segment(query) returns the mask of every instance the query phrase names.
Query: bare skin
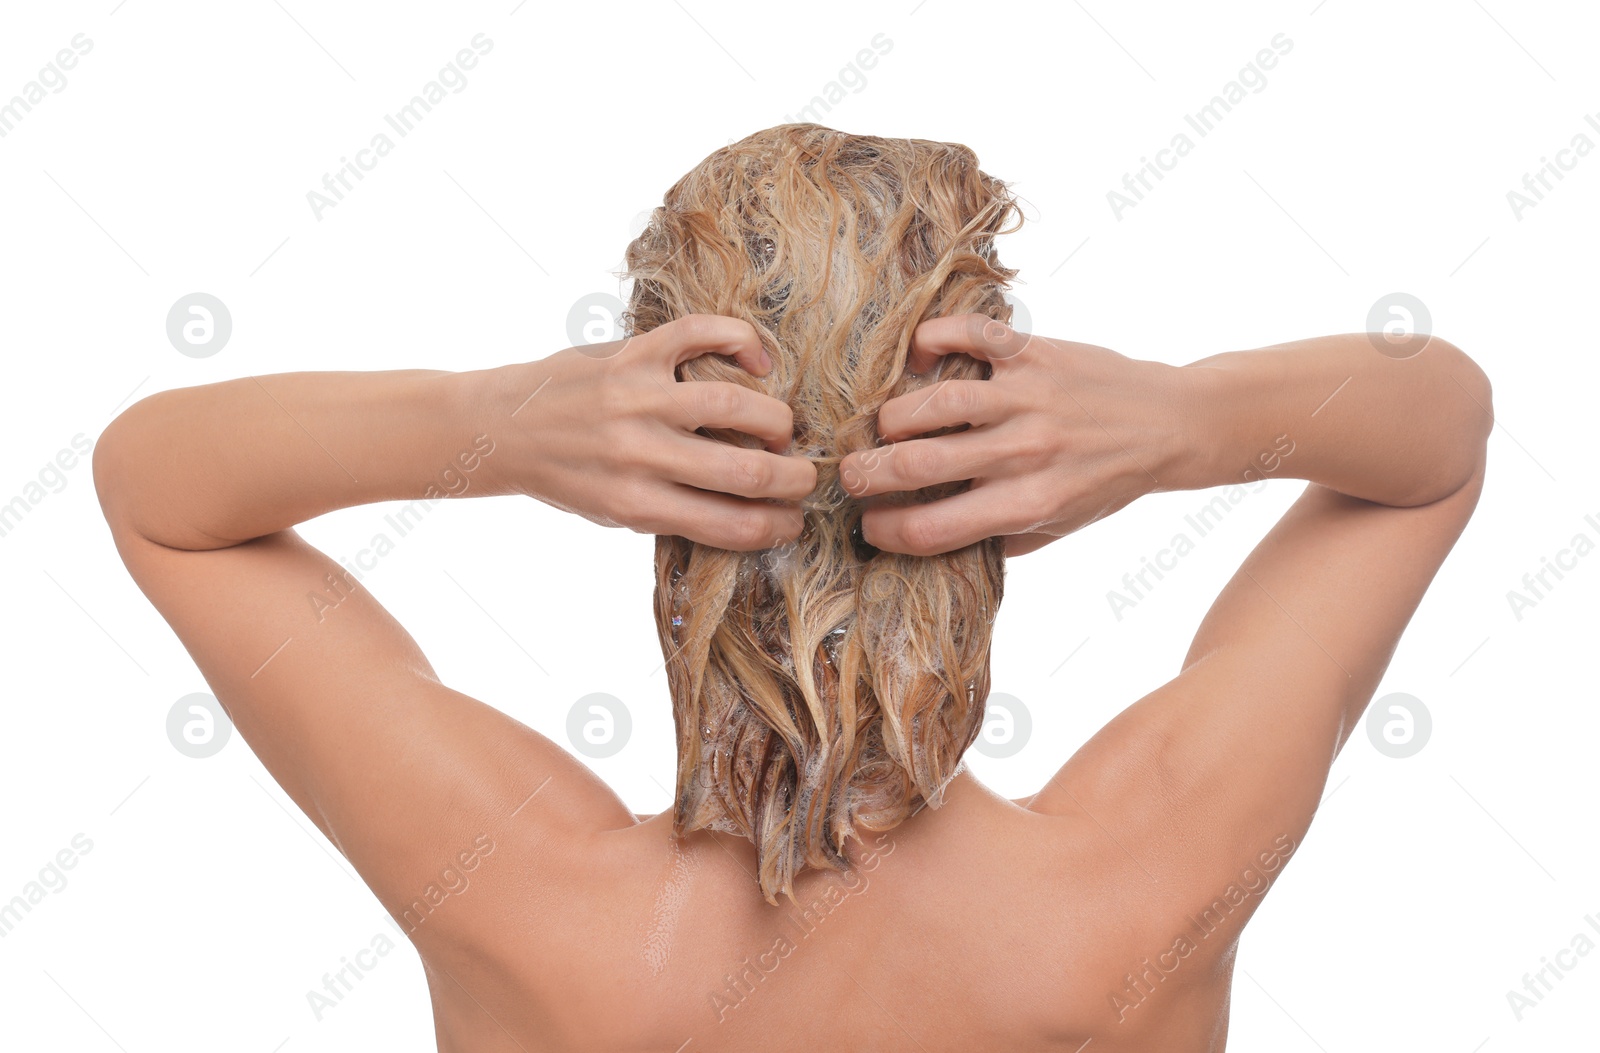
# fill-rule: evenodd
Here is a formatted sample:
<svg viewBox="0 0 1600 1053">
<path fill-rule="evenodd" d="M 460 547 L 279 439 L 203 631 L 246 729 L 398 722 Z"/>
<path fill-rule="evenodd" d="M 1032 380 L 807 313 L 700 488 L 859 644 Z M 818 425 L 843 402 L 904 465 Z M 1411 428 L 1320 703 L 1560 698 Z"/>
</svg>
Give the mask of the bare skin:
<svg viewBox="0 0 1600 1053">
<path fill-rule="evenodd" d="M 865 538 L 880 549 L 927 555 L 1002 534 L 1012 555 L 1030 551 L 1153 492 L 1292 477 L 1310 484 L 1218 596 L 1172 680 L 1110 720 L 1033 798 L 1007 802 L 962 772 L 944 804 L 849 849 L 850 872 L 807 872 L 790 901 L 768 906 L 755 889 L 753 847 L 723 833 L 670 837 L 670 815 L 638 816 L 562 747 L 486 704 L 443 686 L 410 636 L 340 565 L 298 538 L 294 525 L 341 506 L 438 496 L 528 495 L 602 523 L 750 551 L 794 538 L 815 469 L 785 451 L 791 420 L 782 402 L 732 385 L 674 382 L 673 366 L 694 354 L 730 354 L 757 377 L 768 371 L 753 329 L 738 321 L 695 315 L 628 342 L 480 372 L 287 373 L 159 393 L 129 408 L 100 438 L 93 465 L 103 509 L 127 569 L 175 630 L 253 751 L 410 934 L 428 974 L 441 1051 L 810 1050 L 846 1035 L 855 1050 L 1219 1051 L 1225 1045 L 1232 966 L 1241 930 L 1305 837 L 1334 758 L 1359 721 L 1416 606 L 1474 510 L 1483 483 L 1491 388 L 1473 360 L 1445 341 L 1419 336 L 1383 355 L 1361 334 L 1318 338 L 1171 367 L 959 317 L 925 322 L 914 335 L 913 369 L 958 352 L 993 362 L 990 380 L 936 383 L 886 405 L 878 419 L 888 446 L 846 459 L 845 482 L 863 498 L 951 479 L 975 479 L 970 492 L 920 507 L 872 507 Z M 694 433 L 701 426 L 732 427 L 762 438 L 765 450 L 734 450 Z M 961 422 L 967 431 L 916 438 Z"/>
</svg>

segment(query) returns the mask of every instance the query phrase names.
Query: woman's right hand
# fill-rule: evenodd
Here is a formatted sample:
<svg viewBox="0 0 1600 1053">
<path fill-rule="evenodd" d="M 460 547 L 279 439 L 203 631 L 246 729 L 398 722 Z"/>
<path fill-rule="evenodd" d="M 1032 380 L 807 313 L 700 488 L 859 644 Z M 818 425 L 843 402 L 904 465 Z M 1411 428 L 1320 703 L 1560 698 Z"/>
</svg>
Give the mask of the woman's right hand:
<svg viewBox="0 0 1600 1053">
<path fill-rule="evenodd" d="M 607 343 L 572 347 L 538 361 L 486 372 L 491 391 L 477 400 L 488 411 L 482 429 L 500 445 L 487 465 L 502 490 L 527 495 L 602 525 L 678 536 L 719 548 L 751 552 L 791 541 L 802 531 L 803 515 L 798 503 L 816 487 L 816 469 L 806 458 L 787 453 L 792 437 L 792 414 L 785 401 L 737 383 L 675 380 L 677 365 L 706 354 L 730 357 L 754 377 L 768 376 L 772 365 L 753 326 L 736 318 L 691 314 L 639 335 Z M 763 448 L 745 448 L 701 435 L 701 429 L 729 429 L 760 439 Z"/>
<path fill-rule="evenodd" d="M 841 483 L 855 496 L 865 498 L 953 481 L 973 480 L 967 491 L 936 501 L 904 506 L 867 501 L 862 530 L 867 542 L 880 549 L 920 556 L 952 551 L 990 536 L 1005 536 L 1007 556 L 1027 553 L 1116 511 L 1149 492 L 1182 488 L 1175 476 L 1188 454 L 1179 424 L 1193 414 L 1179 367 L 1132 359 L 1102 347 L 1020 333 L 982 314 L 927 319 L 914 330 L 908 366 L 914 374 L 928 372 L 943 354 L 966 354 L 991 364 L 989 380 L 947 380 L 887 401 L 878 415 L 879 434 L 889 445 L 848 455 L 841 464 Z M 967 430 L 923 438 L 926 433 L 963 424 Z"/>
</svg>

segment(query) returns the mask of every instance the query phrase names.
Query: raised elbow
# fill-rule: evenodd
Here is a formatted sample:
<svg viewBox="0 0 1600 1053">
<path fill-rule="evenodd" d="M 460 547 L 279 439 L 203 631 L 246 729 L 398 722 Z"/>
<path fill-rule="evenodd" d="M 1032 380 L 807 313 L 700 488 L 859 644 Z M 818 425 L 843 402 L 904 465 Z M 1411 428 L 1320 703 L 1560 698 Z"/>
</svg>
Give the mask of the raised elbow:
<svg viewBox="0 0 1600 1053">
<path fill-rule="evenodd" d="M 1487 443 L 1494 424 L 1491 381 L 1481 365 L 1457 345 L 1438 337 L 1431 337 L 1430 350 L 1440 353 L 1441 367 L 1448 379 L 1444 386 L 1444 398 L 1438 412 L 1446 416 L 1446 422 L 1460 437 L 1461 462 L 1458 471 L 1460 477 L 1456 489 L 1466 486 L 1475 479 L 1481 482 L 1487 457 Z"/>
<path fill-rule="evenodd" d="M 1451 378 L 1468 398 L 1470 405 L 1466 412 L 1472 434 L 1478 437 L 1481 442 L 1486 443 L 1493 426 L 1492 385 L 1486 372 L 1478 362 L 1454 344 L 1440 340 L 1448 352 L 1447 368 Z"/>
<path fill-rule="evenodd" d="M 130 455 L 130 448 L 135 441 L 134 433 L 147 412 L 146 404 L 158 396 L 151 395 L 134 403 L 112 420 L 95 442 L 91 459 L 92 478 L 103 515 L 113 530 L 125 525 L 128 519 L 127 506 L 129 495 L 136 483 L 134 476 L 136 458 Z"/>
</svg>

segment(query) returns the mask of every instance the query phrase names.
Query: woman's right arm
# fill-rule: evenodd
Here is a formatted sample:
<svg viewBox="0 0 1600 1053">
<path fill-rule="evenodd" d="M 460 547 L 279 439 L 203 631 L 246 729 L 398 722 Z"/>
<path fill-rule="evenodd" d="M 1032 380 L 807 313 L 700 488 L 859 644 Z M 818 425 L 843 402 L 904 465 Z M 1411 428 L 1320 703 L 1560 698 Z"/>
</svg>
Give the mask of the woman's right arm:
<svg viewBox="0 0 1600 1053">
<path fill-rule="evenodd" d="M 1491 424 L 1489 380 L 1474 361 L 1449 342 L 1420 333 L 1398 342 L 1366 333 L 1316 338 L 1213 356 L 1176 370 L 1173 375 L 1187 405 L 1188 435 L 1175 480 L 1179 489 L 1198 489 L 1272 475 L 1304 479 L 1346 495 L 1389 506 L 1404 507 L 1432 503 L 1462 488 L 1478 466 Z M 1270 457 L 1288 441 L 1293 447 L 1292 457 Z"/>
<path fill-rule="evenodd" d="M 1053 413 L 1056 442 L 1024 459 L 1003 459 L 967 493 L 965 510 L 953 515 L 939 503 L 894 509 L 867 538 L 878 547 L 894 547 L 900 531 L 937 540 L 942 530 L 1063 534 L 1153 489 L 1203 488 L 1268 476 L 1306 478 L 1311 484 L 1242 564 L 1205 615 L 1177 677 L 1121 712 L 1076 753 L 1032 802 L 1036 811 L 1084 816 L 1126 848 L 1127 888 L 1148 890 L 1152 909 L 1186 917 L 1264 857 L 1297 847 L 1318 805 L 1331 763 L 1362 716 L 1415 609 L 1475 508 L 1483 484 L 1487 438 L 1492 425 L 1490 386 L 1482 370 L 1462 351 L 1439 338 L 1414 337 L 1403 358 L 1381 353 L 1365 334 L 1325 337 L 1209 358 L 1183 368 L 1136 362 L 1100 348 L 1032 338 L 1019 349 L 951 323 L 931 331 L 942 350 L 979 354 L 1002 347 L 986 390 L 957 395 L 984 424 L 967 432 L 905 442 L 861 476 L 882 487 L 885 475 L 956 459 L 932 445 L 992 428 L 991 444 L 1007 434 L 1034 436 Z M 916 429 L 946 426 L 943 396 L 923 396 Z M 1037 503 L 1024 520 L 985 494 L 1024 494 Z M 1227 919 L 1235 936 L 1259 897 Z M 1097 500 L 1079 492 L 1096 486 L 1110 495 Z M 910 413 L 906 402 L 889 413 L 891 420 Z M 1058 391 L 1053 410 L 1041 392 Z"/>
<path fill-rule="evenodd" d="M 1316 810 L 1331 762 L 1362 717 L 1420 600 L 1473 513 L 1481 491 L 1492 419 L 1490 384 L 1469 356 L 1444 340 L 1418 336 L 1410 358 L 1396 359 L 1377 352 L 1365 333 L 1317 338 L 1210 358 L 1176 370 L 1185 451 L 1166 471 L 1180 489 L 1198 489 L 1272 476 L 1308 479 L 1310 485 L 1245 560 L 1204 616 L 1177 677 L 1124 711 L 1076 754 L 1042 793 L 1039 805 L 1118 796 L 1132 823 L 1191 837 L 1220 874 L 1283 834 L 1298 843 Z M 1148 774 L 1127 769 L 1131 755 L 1160 764 L 1160 799 L 1117 783 L 1121 778 L 1148 784 Z M 1073 789 L 1080 772 L 1096 785 Z"/>
</svg>

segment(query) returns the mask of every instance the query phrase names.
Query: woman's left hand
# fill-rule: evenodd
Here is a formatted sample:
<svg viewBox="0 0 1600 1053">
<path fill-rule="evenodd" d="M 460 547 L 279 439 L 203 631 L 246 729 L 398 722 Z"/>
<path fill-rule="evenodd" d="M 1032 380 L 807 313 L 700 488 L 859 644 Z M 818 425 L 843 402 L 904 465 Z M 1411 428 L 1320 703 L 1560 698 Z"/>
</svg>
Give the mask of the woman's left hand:
<svg viewBox="0 0 1600 1053">
<path fill-rule="evenodd" d="M 754 376 L 765 376 L 772 367 L 753 326 L 741 320 L 713 315 L 689 315 L 629 339 L 569 348 L 541 360 L 491 371 L 494 390 L 487 403 L 497 409 L 483 426 L 498 445 L 492 463 L 505 490 L 526 494 L 605 526 L 621 526 L 643 533 L 674 535 L 719 548 L 750 551 L 786 543 L 800 536 L 803 518 L 798 502 L 814 489 L 817 471 L 807 459 L 781 454 L 792 438 L 791 409 L 781 400 L 728 382 L 678 382 L 674 371 L 680 363 L 705 354 L 729 355 Z M 764 449 L 745 449 L 695 433 L 699 428 L 730 429 L 761 439 Z"/>
</svg>

